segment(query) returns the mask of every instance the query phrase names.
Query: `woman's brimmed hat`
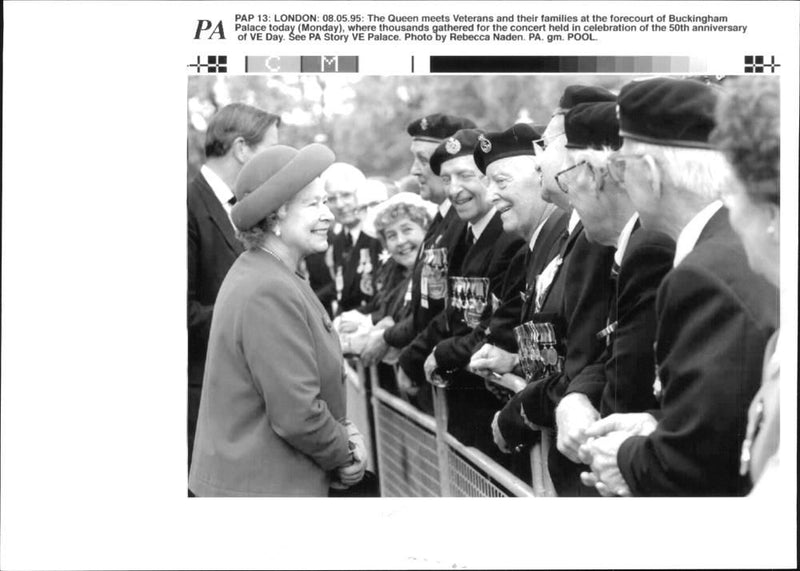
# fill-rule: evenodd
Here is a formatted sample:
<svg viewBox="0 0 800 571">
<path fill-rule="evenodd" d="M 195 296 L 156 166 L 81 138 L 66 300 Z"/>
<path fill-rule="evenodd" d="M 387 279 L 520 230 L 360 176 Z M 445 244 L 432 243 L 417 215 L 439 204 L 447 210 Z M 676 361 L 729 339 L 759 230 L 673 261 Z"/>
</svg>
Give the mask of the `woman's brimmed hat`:
<svg viewBox="0 0 800 571">
<path fill-rule="evenodd" d="M 308 185 L 335 161 L 335 155 L 328 147 L 314 143 L 299 150 L 285 145 L 274 145 L 256 154 L 244 165 L 235 182 L 233 191 L 237 201 L 231 211 L 231 218 L 236 228 L 242 231 L 248 230 L 274 212 L 283 204 Z"/>
</svg>

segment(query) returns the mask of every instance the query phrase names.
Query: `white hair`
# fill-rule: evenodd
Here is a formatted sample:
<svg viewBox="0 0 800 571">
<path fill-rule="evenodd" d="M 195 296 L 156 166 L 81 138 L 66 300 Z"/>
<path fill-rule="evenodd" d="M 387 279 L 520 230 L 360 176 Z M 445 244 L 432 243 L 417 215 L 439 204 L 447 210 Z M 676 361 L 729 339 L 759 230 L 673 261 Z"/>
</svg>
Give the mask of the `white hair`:
<svg viewBox="0 0 800 571">
<path fill-rule="evenodd" d="M 636 140 L 628 139 L 625 144 L 633 153 L 650 154 L 662 168 L 663 175 L 668 184 L 682 192 L 689 193 L 700 199 L 711 201 L 719 199 L 723 190 L 730 185 L 733 179 L 733 171 L 722 153 L 714 149 L 690 148 L 651 144 Z"/>
<path fill-rule="evenodd" d="M 365 183 L 366 177 L 357 167 L 343 162 L 332 163 L 320 176 L 324 183 L 326 191 L 345 190 L 350 190 L 355 191 Z"/>
</svg>

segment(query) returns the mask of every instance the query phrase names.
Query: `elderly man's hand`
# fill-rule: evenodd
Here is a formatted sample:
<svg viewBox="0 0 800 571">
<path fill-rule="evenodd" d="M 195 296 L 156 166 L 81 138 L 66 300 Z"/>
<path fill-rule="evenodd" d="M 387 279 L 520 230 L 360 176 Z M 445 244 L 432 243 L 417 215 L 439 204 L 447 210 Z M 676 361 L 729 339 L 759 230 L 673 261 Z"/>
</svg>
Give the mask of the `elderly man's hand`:
<svg viewBox="0 0 800 571">
<path fill-rule="evenodd" d="M 592 405 L 586 395 L 578 393 L 572 393 L 565 396 L 560 402 L 556 409 L 557 441 L 557 449 L 571 461 L 577 464 L 581 463 L 578 453 L 580 447 L 586 440 L 586 430 L 600 418 L 600 414 Z"/>
<path fill-rule="evenodd" d="M 435 355 L 433 350 L 426 359 L 424 363 L 424 370 L 426 379 L 429 381 L 431 380 L 433 372 L 435 371 L 438 366 Z"/>
<path fill-rule="evenodd" d="M 616 413 L 599 420 L 586 429 L 585 434 L 588 437 L 600 437 L 612 432 L 622 431 L 634 435 L 646 436 L 655 430 L 657 423 L 656 419 L 649 413 Z"/>
<path fill-rule="evenodd" d="M 587 485 L 595 485 L 596 489 L 603 495 L 630 495 L 630 491 L 619 469 L 617 462 L 617 452 L 622 443 L 634 434 L 627 432 L 610 432 L 605 436 L 598 438 L 591 438 L 579 448 L 579 454 L 581 461 L 590 465 L 593 475 L 582 474 L 582 481 Z"/>
<path fill-rule="evenodd" d="M 380 329 L 376 327 L 369 332 L 363 349 L 360 355 L 363 364 L 368 367 L 381 361 L 389 349 L 389 347 L 384 338 L 384 329 Z"/>
<path fill-rule="evenodd" d="M 481 376 L 486 376 L 494 372 L 500 374 L 508 373 L 512 371 L 519 361 L 517 355 L 506 351 L 490 344 L 485 344 L 473 354 L 468 366 L 470 370 Z"/>
<path fill-rule="evenodd" d="M 397 368 L 397 385 L 401 395 L 407 398 L 415 396 L 419 389 L 401 368 Z"/>
<path fill-rule="evenodd" d="M 506 442 L 499 427 L 498 420 L 501 411 L 497 411 L 492 420 L 491 426 L 493 437 L 494 442 L 501 451 L 505 453 L 511 453 L 511 451 L 508 447 Z"/>
</svg>

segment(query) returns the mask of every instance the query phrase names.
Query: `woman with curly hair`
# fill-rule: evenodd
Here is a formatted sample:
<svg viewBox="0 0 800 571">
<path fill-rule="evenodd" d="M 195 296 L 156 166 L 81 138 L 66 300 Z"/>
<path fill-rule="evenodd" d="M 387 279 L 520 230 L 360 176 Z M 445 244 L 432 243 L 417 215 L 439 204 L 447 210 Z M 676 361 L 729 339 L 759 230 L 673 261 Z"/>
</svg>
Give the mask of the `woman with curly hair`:
<svg viewBox="0 0 800 571">
<path fill-rule="evenodd" d="M 780 99 L 778 78 L 766 77 L 740 77 L 726 84 L 726 95 L 720 99 L 716 113 L 717 127 L 711 139 L 727 157 L 737 176 L 737 181 L 723 197 L 729 211 L 731 224 L 742 240 L 750 266 L 778 288 L 780 284 L 780 122 L 779 114 Z M 780 330 L 777 330 L 766 347 L 761 389 L 757 393 L 749 409 L 748 424 L 742 450 L 740 471 L 742 475 L 749 474 L 755 486 L 753 492 L 764 491 L 768 473 L 773 476 L 778 465 L 779 431 L 779 387 L 781 347 Z"/>
</svg>

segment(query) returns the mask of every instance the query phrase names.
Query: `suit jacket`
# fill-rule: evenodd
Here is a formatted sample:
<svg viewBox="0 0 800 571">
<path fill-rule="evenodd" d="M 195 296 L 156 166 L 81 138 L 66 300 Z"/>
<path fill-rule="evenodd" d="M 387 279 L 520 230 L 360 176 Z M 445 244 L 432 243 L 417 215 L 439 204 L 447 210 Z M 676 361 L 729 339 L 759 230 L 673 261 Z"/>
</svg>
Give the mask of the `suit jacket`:
<svg viewBox="0 0 800 571">
<path fill-rule="evenodd" d="M 384 338 L 389 345 L 396 348 L 403 348 L 412 342 L 417 334 L 425 328 L 432 318 L 444 309 L 444 300 L 427 298 L 426 305 L 422 302 L 421 280 L 424 263 L 425 250 L 443 248 L 447 249 L 448 272 L 452 272 L 451 268 L 460 267 L 458 263 L 454 264 L 452 259 L 459 241 L 466 227 L 466 223 L 459 218 L 455 209 L 452 205 L 443 219 L 437 215 L 427 232 L 420 250 L 420 255 L 412 272 L 412 297 L 411 302 L 412 314 L 402 321 L 385 331 Z"/>
<path fill-rule="evenodd" d="M 190 488 L 197 496 L 327 496 L 330 479 L 328 472 L 349 460 L 347 431 L 343 424 L 346 414 L 341 347 L 329 317 L 306 281 L 268 253 L 258 248 L 243 253 L 231 268 L 220 290 L 212 323 L 207 363 L 190 478 Z"/>
<path fill-rule="evenodd" d="M 655 354 L 653 350 L 657 325 L 655 306 L 656 293 L 663 278 L 672 267 L 675 253 L 675 243 L 669 236 L 639 227 L 632 233 L 620 267 L 616 285 L 616 292 L 609 309 L 608 324 L 616 324 L 616 328 L 608 335 L 605 351 L 597 362 L 584 368 L 570 383 L 565 394 L 576 392 L 585 394 L 603 417 L 613 413 L 639 412 L 657 408 L 658 404 L 653 392 Z"/>
<path fill-rule="evenodd" d="M 361 231 L 348 256 L 346 252 L 345 233 L 343 231 L 334 235 L 332 241 L 334 268 L 334 275 L 338 274 L 339 268 L 342 270 L 343 284 L 339 306 L 339 312 L 357 309 L 371 300 L 375 292 L 375 276 L 380 265 L 379 256 L 383 249 L 382 243 L 376 239 Z M 362 251 L 366 253 L 369 265 L 365 266 L 362 260 Z"/>
<path fill-rule="evenodd" d="M 500 413 L 498 424 L 507 443 L 512 447 L 533 442 L 537 436 L 525 426 L 521 414 L 522 409 L 528 420 L 540 426 L 555 427 L 555 410 L 571 380 L 587 366 L 598 359 L 606 344 L 596 338 L 596 333 L 605 327 L 609 302 L 613 291 L 610 279 L 614 249 L 589 242 L 583 231 L 583 225 L 579 223 L 570 235 L 565 245 L 563 260 L 547 293 L 540 312 L 534 313 L 533 306 L 523 320 L 552 322 L 559 336 L 558 351 L 563 358 L 562 371 L 531 383 L 509 401 Z"/>
<path fill-rule="evenodd" d="M 527 243 L 523 244 L 510 262 L 501 291 L 501 302 L 499 307 L 494 313 L 487 327 L 479 332 L 484 335 L 482 339 L 507 351 L 514 353 L 518 351 L 514 328 L 522 323 L 521 318 L 525 300 L 530 297 L 534 287 L 536 278 L 545 266 L 558 254 L 567 226 L 569 214 L 558 208 L 548 217 L 543 226 L 532 251 Z"/>
<path fill-rule="evenodd" d="M 188 277 L 187 300 L 188 354 L 188 439 L 190 459 L 200 398 L 212 314 L 217 293 L 229 269 L 244 248 L 236 238 L 233 226 L 226 212 L 202 174 L 198 174 L 188 186 L 187 195 Z"/>
<path fill-rule="evenodd" d="M 764 349 L 777 324 L 778 312 L 778 290 L 750 270 L 742 244 L 729 224 L 727 210 L 722 208 L 706 224 L 692 252 L 665 277 L 658 291 L 656 305 L 658 318 L 656 357 L 662 390 L 659 422 L 655 431 L 648 436 L 635 436 L 622 443 L 617 456 L 618 465 L 632 493 L 641 496 L 729 496 L 746 494 L 750 488 L 749 478 L 739 475 L 739 456 L 747 422 L 747 408 L 760 385 Z"/>
<path fill-rule="evenodd" d="M 326 261 L 327 252 L 311 254 L 304 259 L 305 269 L 308 275 L 309 284 L 323 305 L 331 316 L 333 316 L 332 303 L 336 298 L 336 292 L 334 279 Z M 333 233 L 329 233 L 329 243 L 332 241 Z"/>
<path fill-rule="evenodd" d="M 473 327 L 466 323 L 463 311 L 456 309 L 453 303 L 448 303 L 447 308 L 433 319 L 427 326 L 401 354 L 399 364 L 410 379 L 418 384 L 425 384 L 424 362 L 433 349 L 440 369 L 444 371 L 451 371 L 463 368 L 468 364 L 474 349 Z M 468 251 L 461 245 L 466 243 L 466 225 L 463 230 L 453 254 L 453 259 L 462 261 L 457 269 L 450 268 L 449 277 L 484 277 L 489 279 L 489 292 L 498 298 L 504 275 L 513 256 L 522 244 L 522 240 L 518 237 L 503 233 L 500 215 L 496 213 L 480 236 Z M 488 321 L 491 316 L 491 308 L 487 306 L 482 320 Z"/>
</svg>

